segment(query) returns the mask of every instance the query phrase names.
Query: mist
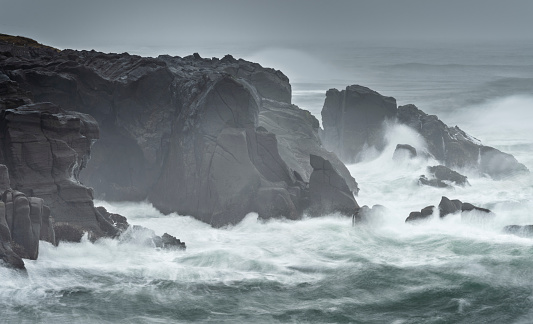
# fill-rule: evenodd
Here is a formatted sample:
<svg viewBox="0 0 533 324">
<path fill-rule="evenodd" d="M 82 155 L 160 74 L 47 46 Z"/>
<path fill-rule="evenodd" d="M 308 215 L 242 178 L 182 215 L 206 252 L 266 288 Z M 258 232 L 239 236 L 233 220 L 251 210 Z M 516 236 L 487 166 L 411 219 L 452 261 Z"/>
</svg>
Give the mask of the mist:
<svg viewBox="0 0 533 324">
<path fill-rule="evenodd" d="M 0 29 L 2 33 L 24 35 L 59 48 L 94 49 L 102 51 L 149 51 L 145 48 L 173 49 L 175 55 L 181 55 L 193 48 L 207 48 L 214 45 L 231 47 L 238 44 L 261 46 L 290 46 L 307 43 L 327 45 L 331 43 L 349 44 L 360 42 L 375 42 L 383 44 L 392 42 L 507 41 L 531 41 L 533 2 L 525 0 L 518 0 L 504 3 L 496 0 L 486 0 L 464 1 L 454 0 L 443 2 L 417 0 L 397 1 L 354 1 L 342 0 L 333 2 L 296 0 L 292 1 L 249 1 L 239 0 L 217 1 L 160 1 L 153 3 L 120 0 L 111 2 L 100 0 L 87 2 L 60 0 L 42 2 L 27 0 L 1 0 Z"/>
</svg>

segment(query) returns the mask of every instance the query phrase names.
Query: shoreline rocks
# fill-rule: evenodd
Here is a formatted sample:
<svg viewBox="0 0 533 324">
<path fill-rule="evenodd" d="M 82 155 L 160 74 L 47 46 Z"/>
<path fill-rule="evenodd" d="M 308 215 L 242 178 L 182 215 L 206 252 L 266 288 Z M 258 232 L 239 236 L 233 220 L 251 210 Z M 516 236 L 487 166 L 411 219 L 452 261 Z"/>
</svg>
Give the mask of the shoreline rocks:
<svg viewBox="0 0 533 324">
<path fill-rule="evenodd" d="M 197 54 L 185 57 L 160 56 L 155 59 L 126 54 L 107 54 L 90 51 L 67 50 L 40 55 L 18 55 L 13 46 L 0 45 L 0 67 L 11 81 L 15 81 L 39 101 L 49 101 L 92 116 L 99 125 L 99 139 L 91 148 L 91 160 L 79 175 L 80 182 L 92 187 L 96 196 L 108 200 L 148 200 L 163 213 L 175 212 L 191 216 L 217 227 L 238 223 L 248 212 L 258 212 L 261 218 L 284 217 L 297 220 L 309 206 L 308 189 L 313 169 L 310 163 L 310 155 L 320 156 L 329 162 L 348 187 L 351 197 L 359 191 L 357 184 L 343 163 L 333 154 L 324 149 L 318 135 L 318 122 L 310 113 L 291 104 L 291 85 L 284 73 L 226 55 L 223 59 L 205 59 Z M 96 215 L 97 221 L 104 220 L 100 227 L 107 228 L 105 218 Z"/>
<path fill-rule="evenodd" d="M 385 146 L 384 131 L 384 122 L 396 119 L 396 100 L 391 97 L 386 97 L 368 88 L 357 85 L 352 85 L 343 90 L 331 89 L 327 91 L 322 113 L 322 120 L 324 129 L 323 138 L 325 147 L 338 155 L 341 160 L 347 163 L 355 163 L 358 159 L 358 154 L 366 147 L 374 147 L 378 150 L 382 150 Z"/>
<path fill-rule="evenodd" d="M 56 244 L 55 235 L 53 227 L 53 220 L 50 216 L 50 210 L 48 206 L 44 205 L 44 200 L 36 197 L 28 197 L 23 193 L 10 188 L 8 168 L 0 164 L 0 178 L 3 191 L 0 202 L 0 260 L 3 260 L 8 266 L 19 269 L 24 269 L 24 264 L 22 258 L 34 260 L 38 259 L 39 249 L 39 240 L 47 241 L 55 245 Z"/>
<path fill-rule="evenodd" d="M 460 213 L 463 220 L 471 218 L 480 218 L 495 217 L 494 213 L 488 209 L 475 206 L 469 203 L 455 199 L 451 200 L 443 195 L 439 204 L 437 207 L 433 206 L 428 206 L 424 208 L 419 212 L 417 211 L 411 212 L 405 221 L 406 223 L 429 219 L 433 215 L 435 211 L 438 211 L 439 217 L 444 218 L 449 215 Z M 474 215 L 470 214 L 473 211 L 477 213 Z"/>
<path fill-rule="evenodd" d="M 337 154 L 344 163 L 356 163 L 359 155 L 366 149 L 371 147 L 380 152 L 385 146 L 384 129 L 385 123 L 394 121 L 409 126 L 420 134 L 426 141 L 429 153 L 447 168 L 469 168 L 477 170 L 481 175 L 488 175 L 494 179 L 500 179 L 520 173 L 529 171 L 524 165 L 520 163 L 511 155 L 500 151 L 492 147 L 482 145 L 480 141 L 467 134 L 457 126 L 451 128 L 445 124 L 435 115 L 428 115 L 412 104 L 396 107 L 396 100 L 391 97 L 387 97 L 360 85 L 352 85 L 341 91 L 334 89 L 328 90 L 322 112 L 324 130 L 322 137 L 326 148 Z M 411 157 L 414 153 L 412 149 L 405 146 L 398 146 L 397 150 L 408 150 Z"/>
<path fill-rule="evenodd" d="M 454 171 L 447 167 L 442 165 L 435 166 L 429 166 L 427 169 L 429 176 L 421 175 L 418 181 L 420 185 L 426 185 L 441 188 L 445 188 L 452 187 L 452 185 L 462 186 L 469 185 L 469 183 L 466 176 L 464 176 L 455 171 Z"/>
</svg>

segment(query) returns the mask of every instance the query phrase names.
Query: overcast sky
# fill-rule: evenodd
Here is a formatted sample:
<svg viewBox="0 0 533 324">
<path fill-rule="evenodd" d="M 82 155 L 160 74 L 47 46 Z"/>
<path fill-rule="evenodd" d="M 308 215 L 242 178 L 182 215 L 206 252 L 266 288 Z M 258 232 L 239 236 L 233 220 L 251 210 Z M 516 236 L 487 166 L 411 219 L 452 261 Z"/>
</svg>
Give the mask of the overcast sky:
<svg viewBox="0 0 533 324">
<path fill-rule="evenodd" d="M 134 48 L 144 46 L 175 47 L 179 44 L 206 46 L 213 44 L 230 44 L 245 45 L 253 42 L 268 45 L 313 42 L 326 42 L 349 43 L 372 40 L 379 42 L 418 40 L 448 41 L 453 40 L 533 40 L 533 1 L 529 0 L 382 0 L 354 1 L 268 0 L 261 1 L 249 0 L 194 0 L 186 1 L 88 0 L 84 1 L 66 0 L 0 0 L 0 32 L 27 36 L 46 44 L 61 48 L 91 49 L 104 50 L 110 47 Z"/>
</svg>

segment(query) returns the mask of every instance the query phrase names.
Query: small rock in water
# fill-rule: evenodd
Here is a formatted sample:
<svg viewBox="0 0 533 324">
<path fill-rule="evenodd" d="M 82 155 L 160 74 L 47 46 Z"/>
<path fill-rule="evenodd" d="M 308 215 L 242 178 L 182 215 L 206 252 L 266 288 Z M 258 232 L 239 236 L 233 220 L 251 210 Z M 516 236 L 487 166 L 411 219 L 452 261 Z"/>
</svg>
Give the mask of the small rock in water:
<svg viewBox="0 0 533 324">
<path fill-rule="evenodd" d="M 455 171 L 454 171 L 447 167 L 442 165 L 435 166 L 431 166 L 427 168 L 429 176 L 421 175 L 419 179 L 419 184 L 442 188 L 451 187 L 451 184 L 462 186 L 469 184 L 466 176 L 464 176 Z"/>
<path fill-rule="evenodd" d="M 393 154 L 393 160 L 398 161 L 409 159 L 411 159 L 417 156 L 417 152 L 415 148 L 412 146 L 408 144 L 397 144 L 396 148 Z"/>
<path fill-rule="evenodd" d="M 435 206 L 428 206 L 424 208 L 420 211 L 421 212 L 415 211 L 410 213 L 410 214 L 405 221 L 406 222 L 410 222 L 428 219 L 433 214 Z"/>
</svg>

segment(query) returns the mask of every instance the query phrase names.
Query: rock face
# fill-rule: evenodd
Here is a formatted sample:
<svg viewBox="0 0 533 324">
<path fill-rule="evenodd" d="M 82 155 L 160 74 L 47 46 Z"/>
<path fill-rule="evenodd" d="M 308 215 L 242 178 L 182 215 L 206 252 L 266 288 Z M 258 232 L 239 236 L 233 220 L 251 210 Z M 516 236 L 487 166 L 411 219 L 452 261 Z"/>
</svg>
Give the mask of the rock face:
<svg viewBox="0 0 533 324">
<path fill-rule="evenodd" d="M 421 134 L 425 139 L 428 145 L 429 152 L 438 160 L 448 167 L 459 168 L 476 168 L 482 173 L 489 175 L 493 178 L 498 179 L 519 172 L 528 172 L 527 168 L 516 160 L 512 155 L 504 153 L 494 148 L 482 145 L 478 140 L 468 135 L 458 127 L 449 127 L 446 125 L 434 115 L 429 115 L 423 112 L 413 105 L 407 105 L 398 107 L 398 121 L 413 128 Z"/>
<path fill-rule="evenodd" d="M 446 167 L 453 168 L 472 168 L 495 179 L 499 179 L 519 172 L 528 172 L 527 168 L 516 160 L 512 155 L 504 153 L 494 148 L 482 145 L 478 140 L 467 134 L 458 127 L 449 127 L 434 115 L 428 115 L 413 105 L 407 105 L 396 108 L 395 98 L 383 96 L 367 88 L 353 85 L 342 91 L 331 89 L 327 91 L 322 116 L 324 129 L 323 138 L 326 148 L 337 154 L 344 162 L 351 163 L 357 161 L 357 157 L 365 147 L 373 147 L 378 150 L 382 149 L 385 144 L 382 124 L 388 120 L 395 120 L 416 130 L 426 141 L 429 153 Z"/>
<path fill-rule="evenodd" d="M 413 158 L 417 156 L 417 152 L 415 148 L 412 146 L 408 144 L 397 144 L 396 148 L 393 154 L 393 159 L 396 161 Z"/>
<path fill-rule="evenodd" d="M 92 201 L 93 197 L 92 190 L 80 184 L 79 179 L 79 173 L 86 166 L 90 156 L 90 149 L 92 144 L 98 137 L 98 126 L 93 118 L 85 114 L 74 112 L 67 112 L 50 103 L 39 103 L 26 105 L 11 109 L 0 111 L 0 161 L 6 164 L 10 172 L 11 187 L 29 196 L 34 196 L 44 199 L 44 203 L 54 211 L 54 217 L 57 222 L 68 222 L 92 232 L 97 236 L 105 235 L 97 218 L 97 214 Z"/>
<path fill-rule="evenodd" d="M 356 214 L 359 208 L 349 187 L 330 162 L 317 155 L 311 155 L 310 160 L 313 171 L 310 178 L 309 185 L 309 197 L 310 201 L 309 214 L 315 216 L 334 213 L 338 212 L 344 215 L 352 216 Z"/>
<path fill-rule="evenodd" d="M 327 91 L 322 113 L 322 120 L 324 129 L 323 138 L 326 148 L 338 154 L 341 160 L 350 163 L 356 162 L 358 154 L 366 147 L 374 147 L 380 151 L 385 146 L 383 122 L 387 120 L 393 120 L 396 116 L 396 100 L 391 97 L 385 97 L 368 88 L 357 85 L 352 85 L 341 91 L 331 89 Z"/>
<path fill-rule="evenodd" d="M 0 202 L 0 259 L 9 266 L 14 268 L 23 269 L 24 265 L 22 258 L 36 260 L 39 252 L 39 240 L 43 240 L 55 244 L 55 237 L 49 208 L 43 204 L 43 199 L 34 197 L 28 197 L 21 192 L 10 189 L 8 170 L 4 165 L 0 165 L 0 177 L 3 191 Z"/>
<path fill-rule="evenodd" d="M 419 184 L 442 188 L 446 188 L 452 185 L 464 186 L 469 184 L 466 176 L 464 176 L 455 171 L 454 171 L 447 167 L 442 165 L 435 166 L 431 166 L 427 168 L 429 176 L 422 175 L 419 179 Z"/>
<path fill-rule="evenodd" d="M 153 185 L 157 182 L 166 162 L 171 139 L 177 136 L 173 127 L 182 113 L 195 111 L 194 106 L 209 90 L 209 86 L 224 76 L 245 81 L 256 96 L 290 104 L 291 96 L 291 87 L 286 76 L 275 70 L 263 68 L 258 64 L 235 59 L 228 55 L 222 59 L 204 59 L 196 55 L 183 58 L 166 56 L 147 58 L 125 54 L 106 54 L 95 52 L 65 50 L 58 53 L 44 52 L 40 55 L 16 55 L 15 48 L 4 45 L 5 53 L 15 54 L 0 60 L 0 65 L 12 80 L 17 81 L 23 89 L 31 91 L 36 101 L 49 101 L 72 110 L 90 114 L 100 125 L 101 137 L 92 150 L 92 162 L 84 171 L 81 181 L 94 189 L 100 197 L 110 200 L 142 200 L 148 196 Z"/>
<path fill-rule="evenodd" d="M 307 112 L 291 104 L 291 87 L 286 76 L 275 70 L 264 68 L 257 64 L 235 59 L 228 55 L 221 59 L 203 59 L 197 54 L 183 58 L 166 56 L 147 58 L 125 54 L 107 54 L 83 51 L 44 52 L 40 55 L 33 51 L 20 53 L 12 46 L 0 45 L 0 66 L 12 82 L 16 81 L 38 101 L 50 101 L 77 111 L 91 114 L 100 126 L 100 140 L 93 145 L 91 162 L 77 179 L 94 188 L 97 196 L 110 200 L 149 200 L 161 211 L 191 215 L 214 226 L 238 223 L 248 212 L 257 212 L 261 218 L 280 217 L 299 218 L 309 206 L 310 183 L 313 170 L 309 158 L 311 154 L 324 158 L 331 164 L 352 196 L 358 192 L 357 184 L 340 160 L 322 147 L 318 134 L 318 121 Z M 97 222 L 107 218 L 96 212 Z"/>
</svg>

